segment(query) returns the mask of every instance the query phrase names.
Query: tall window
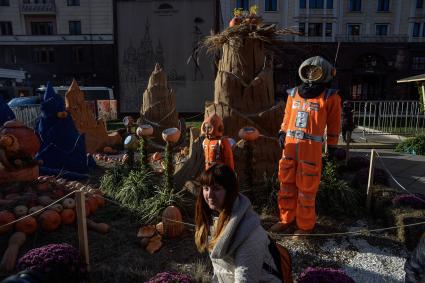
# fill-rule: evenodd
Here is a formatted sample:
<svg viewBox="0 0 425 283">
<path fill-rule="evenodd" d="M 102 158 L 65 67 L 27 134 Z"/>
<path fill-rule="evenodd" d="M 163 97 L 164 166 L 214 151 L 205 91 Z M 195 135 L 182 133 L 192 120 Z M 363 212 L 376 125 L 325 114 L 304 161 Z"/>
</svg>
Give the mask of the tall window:
<svg viewBox="0 0 425 283">
<path fill-rule="evenodd" d="M 360 25 L 358 24 L 348 24 L 347 27 L 347 34 L 351 36 L 359 36 L 360 34 Z"/>
<path fill-rule="evenodd" d="M 305 35 L 306 28 L 306 24 L 304 22 L 300 22 L 299 25 L 299 31 L 301 35 Z"/>
<path fill-rule="evenodd" d="M 73 63 L 79 64 L 83 63 L 84 59 L 83 52 L 83 47 L 79 46 L 77 46 L 72 48 L 72 53 Z"/>
<path fill-rule="evenodd" d="M 389 7 L 390 1 L 388 0 L 378 0 L 378 4 L 377 11 L 382 12 L 387 12 L 389 11 Z"/>
<path fill-rule="evenodd" d="M 306 7 L 306 0 L 300 0 L 299 4 L 299 8 L 301 9 L 305 9 Z"/>
<path fill-rule="evenodd" d="M 265 0 L 265 11 L 277 11 L 277 0 Z"/>
<path fill-rule="evenodd" d="M 308 26 L 308 36 L 322 36 L 323 24 L 321 23 L 309 23 Z"/>
<path fill-rule="evenodd" d="M 376 24 L 375 29 L 376 27 L 376 35 L 379 36 L 384 36 L 388 35 L 388 24 Z"/>
<path fill-rule="evenodd" d="M 417 70 L 425 70 L 425 57 L 413 57 L 412 60 L 412 69 Z"/>
<path fill-rule="evenodd" d="M 34 63 L 39 64 L 50 64 L 55 62 L 55 53 L 53 48 L 35 48 L 33 51 L 33 59 Z"/>
<path fill-rule="evenodd" d="M 0 0 L 0 6 L 10 6 L 9 0 Z"/>
<path fill-rule="evenodd" d="M 243 8 L 244 10 L 248 10 L 249 8 L 249 0 L 237 0 L 236 3 L 236 8 Z"/>
<path fill-rule="evenodd" d="M 81 22 L 79 21 L 69 21 L 69 34 L 73 35 L 77 35 L 81 34 Z"/>
<path fill-rule="evenodd" d="M 325 36 L 327 37 L 331 37 L 332 35 L 332 23 L 326 23 L 325 30 Z"/>
<path fill-rule="evenodd" d="M 31 31 L 32 35 L 52 35 L 53 33 L 53 23 L 51 22 L 31 22 Z"/>
<path fill-rule="evenodd" d="M 67 5 L 70 6 L 80 6 L 80 0 L 67 0 Z"/>
<path fill-rule="evenodd" d="M 1 21 L 0 24 L 0 35 L 12 35 L 13 33 L 12 27 L 12 23 L 7 21 Z"/>
<path fill-rule="evenodd" d="M 333 0 L 327 0 L 326 3 L 326 8 L 329 9 L 333 9 Z"/>
<path fill-rule="evenodd" d="M 421 0 L 416 0 L 416 8 L 419 9 L 423 8 L 423 2 L 425 1 Z"/>
<path fill-rule="evenodd" d="M 349 9 L 352 13 L 353 12 L 361 11 L 361 0 L 349 0 Z"/>
<path fill-rule="evenodd" d="M 324 7 L 324 0 L 309 0 L 309 8 L 312 9 L 323 9 Z"/>
<path fill-rule="evenodd" d="M 413 26 L 412 36 L 415 37 L 419 37 L 420 29 L 420 25 L 422 24 L 418 23 L 414 23 Z"/>
</svg>

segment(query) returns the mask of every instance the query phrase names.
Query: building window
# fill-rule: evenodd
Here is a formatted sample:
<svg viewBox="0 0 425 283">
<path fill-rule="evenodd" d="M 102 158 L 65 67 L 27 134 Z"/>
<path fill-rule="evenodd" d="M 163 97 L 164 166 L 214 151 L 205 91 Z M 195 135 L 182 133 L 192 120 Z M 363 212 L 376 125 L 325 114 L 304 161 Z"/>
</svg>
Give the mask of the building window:
<svg viewBox="0 0 425 283">
<path fill-rule="evenodd" d="M 380 12 L 388 12 L 389 10 L 389 0 L 378 0 L 378 6 L 377 11 Z"/>
<path fill-rule="evenodd" d="M 306 9 L 306 0 L 300 0 L 299 4 L 299 8 L 302 9 Z"/>
<path fill-rule="evenodd" d="M 32 35 L 52 35 L 53 33 L 53 22 L 31 22 L 31 31 Z"/>
<path fill-rule="evenodd" d="M 349 0 L 349 11 L 352 12 L 360 12 L 361 10 L 361 0 Z"/>
<path fill-rule="evenodd" d="M 0 22 L 0 35 L 12 35 L 13 33 L 12 27 L 12 23 L 10 22 Z"/>
<path fill-rule="evenodd" d="M 327 0 L 326 3 L 326 8 L 329 9 L 333 9 L 333 0 Z"/>
<path fill-rule="evenodd" d="M 326 23 L 325 30 L 325 36 L 327 37 L 331 37 L 332 35 L 332 23 Z"/>
<path fill-rule="evenodd" d="M 423 8 L 423 2 L 425 1 L 421 0 L 416 0 L 416 8 L 419 9 Z"/>
<path fill-rule="evenodd" d="M 308 26 L 308 36 L 322 36 L 323 23 L 309 23 Z"/>
<path fill-rule="evenodd" d="M 379 36 L 387 36 L 388 34 L 388 24 L 376 24 L 376 35 Z"/>
<path fill-rule="evenodd" d="M 55 62 L 55 53 L 53 48 L 35 48 L 33 51 L 33 59 L 34 63 L 39 64 L 50 64 Z"/>
<path fill-rule="evenodd" d="M 6 48 L 3 50 L 4 56 L 4 63 L 7 64 L 16 64 L 17 61 L 16 60 L 15 49 L 11 48 Z"/>
<path fill-rule="evenodd" d="M 80 0 L 67 0 L 67 5 L 70 6 L 80 6 Z"/>
<path fill-rule="evenodd" d="M 309 0 L 309 8 L 312 9 L 323 9 L 324 7 L 324 0 Z"/>
<path fill-rule="evenodd" d="M 412 60 L 412 69 L 415 70 L 425 70 L 425 57 L 413 57 Z"/>
<path fill-rule="evenodd" d="M 415 37 L 419 37 L 420 29 L 420 25 L 422 24 L 418 23 L 413 23 L 413 29 L 412 36 Z"/>
<path fill-rule="evenodd" d="M 351 36 L 359 36 L 360 34 L 360 25 L 358 24 L 348 24 L 347 29 L 347 34 Z"/>
<path fill-rule="evenodd" d="M 81 22 L 79 21 L 69 21 L 69 34 L 73 35 L 77 35 L 81 34 Z"/>
<path fill-rule="evenodd" d="M 301 35 L 305 35 L 305 34 L 306 28 L 305 30 L 306 24 L 304 22 L 300 22 L 299 25 L 299 32 Z"/>
<path fill-rule="evenodd" d="M 249 10 L 249 0 L 237 0 L 236 3 L 236 8 L 242 8 L 244 10 Z"/>
<path fill-rule="evenodd" d="M 277 11 L 277 0 L 265 0 L 265 11 Z"/>
<path fill-rule="evenodd" d="M 83 63 L 84 59 L 83 52 L 83 47 L 79 46 L 72 48 L 72 53 L 73 63 L 78 64 L 79 64 Z"/>
<path fill-rule="evenodd" d="M 10 6 L 9 0 L 0 0 L 0 6 Z"/>
</svg>

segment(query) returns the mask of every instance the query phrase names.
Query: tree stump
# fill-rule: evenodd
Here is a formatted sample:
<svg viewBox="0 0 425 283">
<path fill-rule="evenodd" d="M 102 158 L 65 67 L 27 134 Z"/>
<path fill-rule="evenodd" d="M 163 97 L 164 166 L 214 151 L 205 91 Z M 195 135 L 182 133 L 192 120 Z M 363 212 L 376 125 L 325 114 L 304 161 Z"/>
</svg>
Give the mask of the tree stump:
<svg viewBox="0 0 425 283">
<path fill-rule="evenodd" d="M 150 76 L 147 88 L 143 94 L 143 103 L 141 107 L 139 124 L 150 124 L 154 129 L 153 137 L 154 137 L 153 141 L 157 143 L 164 144 L 161 133 L 164 129 L 176 127 L 180 129 L 179 124 L 178 114 L 176 111 L 176 101 L 174 92 L 168 85 L 166 73 L 158 63 L 157 63 L 154 70 Z"/>
<path fill-rule="evenodd" d="M 84 92 L 81 91 L 75 79 L 74 79 L 65 96 L 65 103 L 67 111 L 70 112 L 78 132 L 85 135 L 86 150 L 88 153 L 103 152 L 104 146 L 109 146 L 113 147 L 122 145 L 122 138 L 117 134 L 107 134 L 106 125 L 102 119 L 96 120 L 91 110 L 89 105 L 86 104 Z"/>
</svg>

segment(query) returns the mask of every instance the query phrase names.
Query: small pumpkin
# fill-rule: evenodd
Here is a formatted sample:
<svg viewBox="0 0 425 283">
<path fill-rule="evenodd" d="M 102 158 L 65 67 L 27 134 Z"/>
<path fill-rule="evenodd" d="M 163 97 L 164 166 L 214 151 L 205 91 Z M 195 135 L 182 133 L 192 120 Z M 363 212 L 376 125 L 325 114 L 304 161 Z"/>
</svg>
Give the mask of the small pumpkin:
<svg viewBox="0 0 425 283">
<path fill-rule="evenodd" d="M 34 206 L 32 207 L 28 210 L 28 214 L 31 214 L 36 212 L 44 208 L 42 207 L 44 206 L 37 205 L 39 206 Z M 42 212 L 39 212 L 34 215 L 36 216 L 38 215 Z"/>
<path fill-rule="evenodd" d="M 40 192 L 48 192 L 51 188 L 51 183 L 49 182 L 44 182 L 37 184 L 37 190 Z"/>
<path fill-rule="evenodd" d="M 64 209 L 61 213 L 61 219 L 63 224 L 69 225 L 74 223 L 76 219 L 76 214 L 73 209 Z"/>
<path fill-rule="evenodd" d="M 53 205 L 49 208 L 52 210 L 57 211 L 55 212 L 61 213 L 63 210 L 63 206 L 61 204 L 57 203 Z"/>
<path fill-rule="evenodd" d="M 53 201 L 49 196 L 45 195 L 42 195 L 44 196 L 40 196 L 38 199 L 38 203 L 39 201 L 40 205 L 46 206 L 52 203 Z"/>
<path fill-rule="evenodd" d="M 90 208 L 90 213 L 95 213 L 98 208 L 98 201 L 92 196 L 87 199 L 86 203 L 88 203 Z"/>
<path fill-rule="evenodd" d="M 22 205 L 19 205 L 14 208 L 14 213 L 17 218 L 19 218 L 23 216 L 27 215 L 28 211 L 28 208 L 26 206 Z"/>
<path fill-rule="evenodd" d="M 0 226 L 13 222 L 16 218 L 14 214 L 8 211 L 4 210 L 5 211 L 0 211 Z M 6 225 L 8 226 L 2 227 L 0 229 L 0 234 L 3 234 L 7 233 L 12 230 L 13 226 L 14 225 Z"/>
<path fill-rule="evenodd" d="M 182 222 L 182 216 L 180 211 L 177 207 L 173 206 L 169 206 L 163 211 L 162 216 L 163 230 L 164 236 L 170 238 L 174 238 L 179 236 L 183 233 L 184 226 Z"/>
<path fill-rule="evenodd" d="M 75 200 L 71 198 L 65 198 L 62 203 L 63 207 L 66 209 L 71 209 L 75 208 Z"/>
<path fill-rule="evenodd" d="M 15 225 L 15 229 L 16 231 L 25 233 L 26 235 L 30 235 L 36 232 L 38 226 L 35 218 L 31 216 L 30 216 L 18 221 Z"/>
<path fill-rule="evenodd" d="M 62 197 L 66 195 L 65 194 L 64 190 L 58 188 L 58 189 L 53 190 L 50 195 L 53 199 L 57 199 Z"/>
<path fill-rule="evenodd" d="M 93 198 L 96 199 L 98 207 L 102 207 L 105 206 L 106 203 L 104 198 L 101 195 L 95 194 L 94 193 Z"/>
<path fill-rule="evenodd" d="M 51 210 L 45 210 L 39 217 L 42 229 L 48 232 L 50 232 L 54 231 L 58 229 L 61 223 L 61 217 L 59 213 L 55 211 Z"/>
<path fill-rule="evenodd" d="M 152 156 L 152 158 L 151 156 L 152 161 L 157 161 L 161 159 L 162 158 L 162 154 L 159 152 L 155 152 Z"/>
</svg>

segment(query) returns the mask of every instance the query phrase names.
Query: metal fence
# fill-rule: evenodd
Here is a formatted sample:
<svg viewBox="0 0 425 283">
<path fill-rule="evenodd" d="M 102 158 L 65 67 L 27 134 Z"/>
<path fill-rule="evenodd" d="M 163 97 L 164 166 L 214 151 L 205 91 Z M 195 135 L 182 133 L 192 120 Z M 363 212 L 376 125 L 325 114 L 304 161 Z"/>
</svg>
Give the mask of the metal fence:
<svg viewBox="0 0 425 283">
<path fill-rule="evenodd" d="M 396 101 L 392 100 L 390 101 L 351 101 L 354 112 L 354 119 L 356 126 L 362 130 L 366 134 L 393 134 L 410 135 L 425 134 L 425 114 L 418 101 Z"/>
<path fill-rule="evenodd" d="M 33 128 L 34 128 L 37 120 L 41 113 L 41 105 L 37 104 L 33 105 L 29 105 L 23 106 L 11 107 L 11 109 L 14 113 L 16 117 L 17 120 L 22 122 L 27 126 Z"/>
</svg>

